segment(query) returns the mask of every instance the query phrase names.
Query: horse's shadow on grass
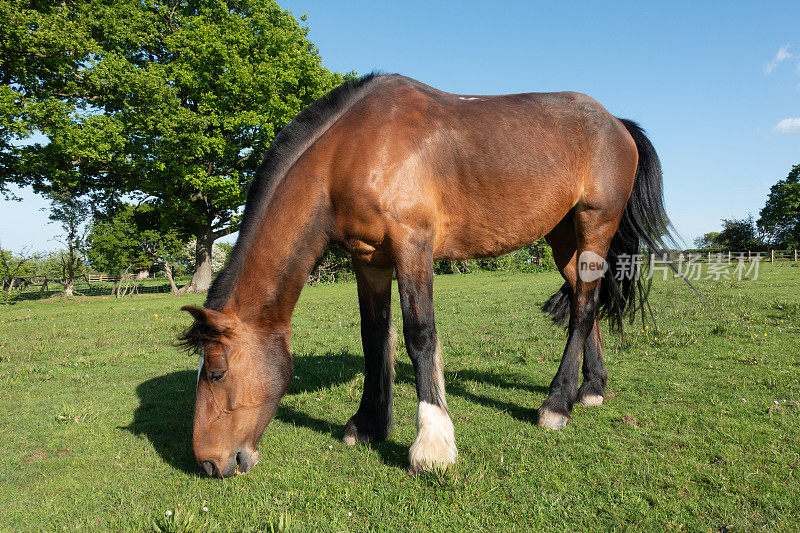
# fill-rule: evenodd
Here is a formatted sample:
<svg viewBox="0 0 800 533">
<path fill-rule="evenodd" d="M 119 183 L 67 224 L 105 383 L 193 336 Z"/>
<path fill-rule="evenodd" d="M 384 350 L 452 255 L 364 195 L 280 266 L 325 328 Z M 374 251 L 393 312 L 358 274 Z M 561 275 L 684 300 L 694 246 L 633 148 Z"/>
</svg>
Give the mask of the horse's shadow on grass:
<svg viewBox="0 0 800 533">
<path fill-rule="evenodd" d="M 188 370 L 171 373 L 148 380 L 138 385 L 136 389 L 140 402 L 134 413 L 133 421 L 129 425 L 122 428 L 138 436 L 146 437 L 163 460 L 178 470 L 193 474 L 199 474 L 200 470 L 195 461 L 192 449 L 192 425 L 196 372 Z"/>
<path fill-rule="evenodd" d="M 140 401 L 131 424 L 122 428 L 138 436 L 145 436 L 165 462 L 177 469 L 192 474 L 201 473 L 192 452 L 192 424 L 196 371 L 185 370 L 171 373 L 148 380 L 137 386 L 136 391 Z M 293 383 L 287 394 L 289 399 L 294 395 L 317 391 L 348 383 L 364 368 L 363 356 L 344 352 L 321 355 L 312 354 L 296 357 L 294 361 L 295 374 L 301 378 Z M 490 408 L 504 411 L 521 421 L 536 422 L 537 410 L 494 399 L 470 391 L 468 382 L 486 382 L 503 388 L 528 390 L 534 392 L 547 392 L 546 387 L 517 382 L 505 375 L 491 372 L 463 369 L 455 372 L 445 371 L 447 393 Z M 286 405 L 283 401 L 274 417 L 280 421 L 330 435 L 333 439 L 341 439 L 344 427 L 337 421 L 322 419 Z M 391 436 L 386 441 L 372 444 L 372 448 L 378 452 L 385 463 L 401 468 L 407 467 L 407 449 L 392 440 Z M 414 384 L 413 368 L 408 362 L 398 361 L 396 368 L 396 382 Z M 358 407 L 356 400 L 353 404 L 353 414 Z"/>
</svg>

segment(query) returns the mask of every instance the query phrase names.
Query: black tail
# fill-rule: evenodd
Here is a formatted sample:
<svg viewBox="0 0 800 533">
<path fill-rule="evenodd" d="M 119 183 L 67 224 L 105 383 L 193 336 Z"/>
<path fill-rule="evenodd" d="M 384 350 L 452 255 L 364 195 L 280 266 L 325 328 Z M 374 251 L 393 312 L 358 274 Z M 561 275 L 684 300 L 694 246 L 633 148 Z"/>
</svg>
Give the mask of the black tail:
<svg viewBox="0 0 800 533">
<path fill-rule="evenodd" d="M 670 231 L 671 225 L 664 207 L 662 188 L 662 171 L 657 153 L 642 129 L 634 121 L 619 119 L 625 126 L 635 142 L 639 157 L 633 189 L 617 231 L 612 240 L 606 259 L 608 267 L 600 287 L 599 316 L 608 316 L 613 326 L 621 331 L 626 317 L 632 322 L 639 310 L 644 321 L 644 312 L 650 288 L 650 280 L 642 279 L 637 262 L 632 259 L 638 254 L 655 254 L 660 257 L 674 241 Z M 542 310 L 552 315 L 554 322 L 566 325 L 570 315 L 571 288 L 566 283 L 543 305 Z M 624 274 L 617 279 L 617 272 Z"/>
</svg>

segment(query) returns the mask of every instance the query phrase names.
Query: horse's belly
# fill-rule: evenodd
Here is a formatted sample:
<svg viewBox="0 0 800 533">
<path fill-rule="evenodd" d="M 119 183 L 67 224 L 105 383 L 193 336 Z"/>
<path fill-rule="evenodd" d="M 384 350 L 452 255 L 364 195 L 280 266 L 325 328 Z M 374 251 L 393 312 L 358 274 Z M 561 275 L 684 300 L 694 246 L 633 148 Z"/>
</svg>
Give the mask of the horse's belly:
<svg viewBox="0 0 800 533">
<path fill-rule="evenodd" d="M 498 228 L 481 228 L 481 231 L 475 231 L 475 228 L 458 231 L 451 231 L 444 235 L 438 237 L 434 251 L 434 259 L 459 260 L 489 257 L 495 257 L 523 247 L 547 234 L 549 230 L 543 230 L 532 225 L 531 227 L 524 230 L 511 232 Z"/>
<path fill-rule="evenodd" d="M 574 194 L 562 194 L 557 197 L 549 195 L 545 196 L 517 189 L 512 193 L 492 197 L 477 195 L 469 200 L 449 203 L 450 207 L 458 203 L 459 208 L 442 210 L 437 230 L 434 252 L 436 259 L 458 260 L 497 256 L 520 248 L 548 234 L 575 204 Z"/>
</svg>

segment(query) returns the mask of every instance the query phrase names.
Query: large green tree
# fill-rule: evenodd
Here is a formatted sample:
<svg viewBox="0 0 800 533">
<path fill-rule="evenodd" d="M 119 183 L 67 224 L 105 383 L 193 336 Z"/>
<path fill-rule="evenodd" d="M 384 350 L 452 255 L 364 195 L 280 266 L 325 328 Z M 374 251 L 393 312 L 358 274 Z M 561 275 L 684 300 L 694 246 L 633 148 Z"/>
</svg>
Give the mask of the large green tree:
<svg viewBox="0 0 800 533">
<path fill-rule="evenodd" d="M 21 105 L 38 111 L 10 113 L 30 131 L 40 130 L 50 142 L 25 146 L 5 145 L 3 171 L 6 178 L 45 190 L 55 182 L 81 193 L 94 192 L 96 208 L 108 205 L 126 196 L 149 201 L 181 232 L 190 232 L 196 239 L 195 275 L 187 288 L 191 291 L 205 291 L 211 282 L 211 252 L 214 241 L 237 230 L 246 189 L 263 154 L 279 130 L 306 105 L 342 81 L 343 76 L 326 71 L 316 48 L 307 38 L 307 29 L 272 0 L 90 0 L 86 2 L 5 2 L 6 20 L 30 11 L 41 19 L 19 33 L 41 33 L 43 56 L 58 56 L 53 89 L 39 89 L 41 75 L 13 77 L 7 87 L 27 97 Z M 20 61 L 36 65 L 38 55 L 18 50 Z M 57 34 L 75 32 L 68 40 L 45 39 L 43 35 Z"/>
<path fill-rule="evenodd" d="M 758 227 L 765 234 L 772 245 L 783 248 L 800 248 L 800 164 L 794 166 L 786 178 L 772 186 L 765 206 L 760 212 L 760 217 L 758 221 Z"/>
</svg>

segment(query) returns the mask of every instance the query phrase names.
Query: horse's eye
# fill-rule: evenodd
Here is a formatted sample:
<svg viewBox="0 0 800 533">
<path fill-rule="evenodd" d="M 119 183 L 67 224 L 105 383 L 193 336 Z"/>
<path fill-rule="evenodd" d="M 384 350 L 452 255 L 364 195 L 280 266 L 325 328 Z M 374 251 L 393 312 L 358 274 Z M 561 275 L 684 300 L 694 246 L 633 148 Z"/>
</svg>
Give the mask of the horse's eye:
<svg viewBox="0 0 800 533">
<path fill-rule="evenodd" d="M 226 372 L 227 371 L 214 371 L 209 373 L 209 380 L 210 382 L 214 382 L 219 380 L 223 378 Z"/>
</svg>

